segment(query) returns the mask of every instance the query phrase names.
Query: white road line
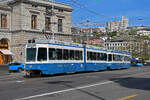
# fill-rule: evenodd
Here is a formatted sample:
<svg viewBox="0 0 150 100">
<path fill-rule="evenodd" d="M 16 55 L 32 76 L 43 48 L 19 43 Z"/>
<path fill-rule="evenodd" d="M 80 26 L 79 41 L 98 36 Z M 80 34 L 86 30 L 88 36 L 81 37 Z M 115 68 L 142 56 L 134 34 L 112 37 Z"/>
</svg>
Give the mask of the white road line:
<svg viewBox="0 0 150 100">
<path fill-rule="evenodd" d="M 60 93 L 72 91 L 81 89 L 85 89 L 86 88 L 98 86 L 107 84 L 114 83 L 113 81 L 105 81 L 107 82 L 100 83 L 89 85 L 84 86 L 80 87 L 72 88 L 64 90 L 57 91 L 48 93 L 45 93 L 37 95 L 27 97 L 16 99 L 14 100 L 24 100 L 31 99 L 35 98 L 40 97 L 51 95 Z"/>
<path fill-rule="evenodd" d="M 25 81 L 23 80 L 21 81 L 14 81 L 18 83 L 23 83 Z"/>
</svg>

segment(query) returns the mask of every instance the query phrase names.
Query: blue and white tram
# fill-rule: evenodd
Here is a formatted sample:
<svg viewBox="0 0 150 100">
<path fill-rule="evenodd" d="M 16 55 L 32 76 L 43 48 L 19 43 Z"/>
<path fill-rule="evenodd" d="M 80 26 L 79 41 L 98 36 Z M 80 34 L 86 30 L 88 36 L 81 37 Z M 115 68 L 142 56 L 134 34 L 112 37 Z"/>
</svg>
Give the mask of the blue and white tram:
<svg viewBox="0 0 150 100">
<path fill-rule="evenodd" d="M 80 44 L 76 44 L 63 42 L 59 41 L 50 41 L 48 42 L 38 42 L 34 44 L 27 44 L 26 49 L 26 59 L 25 68 L 26 72 L 30 75 L 37 73 L 43 74 L 46 75 L 51 75 L 55 74 L 68 73 L 78 72 L 89 71 L 95 71 L 111 69 L 115 69 L 128 68 L 130 65 L 130 55 L 126 53 L 119 51 L 109 51 L 105 49 L 96 47 L 92 47 L 88 46 L 84 47 Z"/>
</svg>

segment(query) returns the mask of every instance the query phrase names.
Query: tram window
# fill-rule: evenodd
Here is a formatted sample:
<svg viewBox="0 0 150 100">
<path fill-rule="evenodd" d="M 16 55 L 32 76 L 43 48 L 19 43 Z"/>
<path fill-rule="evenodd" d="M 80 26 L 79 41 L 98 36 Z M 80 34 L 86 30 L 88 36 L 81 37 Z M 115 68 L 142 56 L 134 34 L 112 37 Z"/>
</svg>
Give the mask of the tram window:
<svg viewBox="0 0 150 100">
<path fill-rule="evenodd" d="M 79 51 L 75 51 L 75 60 L 80 60 L 80 58 L 79 55 L 80 57 Z"/>
<path fill-rule="evenodd" d="M 93 52 L 90 52 L 90 60 L 93 60 Z"/>
<path fill-rule="evenodd" d="M 87 55 L 87 59 L 90 60 L 96 60 L 98 58 L 96 57 L 97 53 L 95 52 L 88 52 Z"/>
<path fill-rule="evenodd" d="M 56 58 L 56 50 L 53 48 L 49 48 L 49 60 L 55 60 Z"/>
<path fill-rule="evenodd" d="M 81 50 L 79 53 L 79 60 L 83 60 L 83 54 Z"/>
<path fill-rule="evenodd" d="M 102 57 L 101 53 L 97 53 L 96 56 L 97 54 L 97 60 L 100 61 L 101 59 L 101 55 Z"/>
<path fill-rule="evenodd" d="M 112 61 L 112 54 L 109 54 L 108 57 L 108 61 Z"/>
<path fill-rule="evenodd" d="M 93 52 L 89 52 L 89 60 L 94 60 L 94 56 Z"/>
<path fill-rule="evenodd" d="M 75 60 L 75 51 L 74 50 L 70 50 L 70 59 L 68 60 Z"/>
<path fill-rule="evenodd" d="M 120 57 L 119 55 L 114 54 L 113 57 L 113 61 L 119 61 Z"/>
<path fill-rule="evenodd" d="M 120 55 L 115 55 L 114 53 L 113 58 L 113 60 L 116 61 L 123 61 L 124 60 L 124 56 Z"/>
<path fill-rule="evenodd" d="M 36 48 L 27 48 L 26 56 L 26 60 L 27 62 L 34 61 L 35 61 L 36 55 Z"/>
<path fill-rule="evenodd" d="M 99 53 L 98 57 L 99 55 L 99 60 L 103 61 L 107 60 L 107 55 L 103 53 Z"/>
<path fill-rule="evenodd" d="M 38 51 L 38 61 L 46 61 L 47 59 L 47 48 L 39 48 Z"/>
<path fill-rule="evenodd" d="M 62 57 L 63 53 L 62 55 L 62 49 L 56 49 L 56 59 L 58 60 L 62 60 L 63 56 Z"/>
<path fill-rule="evenodd" d="M 114 54 L 113 57 L 113 61 L 117 61 L 117 55 Z"/>
<path fill-rule="evenodd" d="M 99 53 L 99 60 L 103 61 L 104 59 L 104 53 Z"/>
<path fill-rule="evenodd" d="M 124 57 L 124 61 L 130 61 L 130 57 L 126 56 Z"/>
<path fill-rule="evenodd" d="M 77 51 L 76 49 L 75 53 L 74 57 L 75 55 L 75 60 L 82 60 L 84 58 L 82 57 L 83 55 L 82 51 Z"/>
<path fill-rule="evenodd" d="M 95 51 L 92 55 L 93 56 L 93 60 L 97 60 Z"/>
<path fill-rule="evenodd" d="M 120 56 L 120 61 L 124 61 L 124 56 Z"/>
<path fill-rule="evenodd" d="M 63 60 L 69 60 L 69 50 L 64 49 L 63 52 Z"/>
<path fill-rule="evenodd" d="M 96 53 L 94 52 L 89 52 L 88 55 L 88 60 L 96 60 Z"/>
<path fill-rule="evenodd" d="M 87 52 L 87 60 L 91 60 L 91 55 L 90 57 L 91 53 L 92 52 Z"/>
<path fill-rule="evenodd" d="M 124 61 L 127 61 L 127 56 L 125 56 L 124 59 Z"/>
<path fill-rule="evenodd" d="M 105 53 L 103 53 L 103 60 L 106 61 L 107 61 L 107 54 Z"/>
</svg>

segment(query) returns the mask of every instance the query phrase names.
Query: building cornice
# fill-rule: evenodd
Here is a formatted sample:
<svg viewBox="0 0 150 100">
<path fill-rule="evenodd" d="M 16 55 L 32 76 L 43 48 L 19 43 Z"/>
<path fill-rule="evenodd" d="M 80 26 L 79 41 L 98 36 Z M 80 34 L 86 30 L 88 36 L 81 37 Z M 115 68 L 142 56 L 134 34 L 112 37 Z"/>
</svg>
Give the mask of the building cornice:
<svg viewBox="0 0 150 100">
<path fill-rule="evenodd" d="M 47 34 L 52 35 L 53 33 L 51 32 L 49 32 L 47 31 L 43 33 L 42 31 L 38 31 L 30 30 L 14 30 L 16 31 L 12 31 L 10 32 L 18 34 L 18 32 L 25 32 L 29 33 L 42 34 Z M 57 33 L 58 32 L 54 33 L 56 36 L 57 35 L 68 36 L 72 36 L 72 34 Z"/>
<path fill-rule="evenodd" d="M 2 7 L 0 6 L 1 11 L 2 10 L 11 11 L 12 9 L 8 7 Z"/>
<path fill-rule="evenodd" d="M 47 1 L 41 0 L 42 1 L 36 0 L 14 0 L 9 2 L 8 1 L 8 5 L 12 5 L 18 3 L 22 3 L 20 2 L 28 4 L 34 4 L 40 6 L 48 7 L 52 7 L 52 3 L 51 1 Z M 70 5 L 65 4 L 56 2 L 53 2 L 54 4 L 54 8 L 57 9 L 61 9 L 72 12 L 73 10 Z"/>
<path fill-rule="evenodd" d="M 10 33 L 12 32 L 8 29 L 0 29 L 0 32 L 9 33 Z"/>
</svg>

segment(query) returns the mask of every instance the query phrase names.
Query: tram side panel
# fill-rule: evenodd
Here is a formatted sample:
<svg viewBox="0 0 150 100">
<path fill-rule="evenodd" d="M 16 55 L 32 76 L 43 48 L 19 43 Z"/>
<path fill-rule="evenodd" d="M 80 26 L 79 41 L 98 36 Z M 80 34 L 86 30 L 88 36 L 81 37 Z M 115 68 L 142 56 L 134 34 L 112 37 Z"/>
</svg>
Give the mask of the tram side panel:
<svg viewBox="0 0 150 100">
<path fill-rule="evenodd" d="M 108 60 L 107 69 L 118 69 L 129 68 L 130 66 L 130 56 L 128 55 L 119 54 L 113 53 L 108 53 Z"/>
<path fill-rule="evenodd" d="M 106 65 L 107 61 L 107 56 L 106 52 L 105 52 L 98 50 L 87 49 L 86 56 L 86 71 L 95 71 L 106 70 L 106 69 L 107 63 Z"/>
</svg>

